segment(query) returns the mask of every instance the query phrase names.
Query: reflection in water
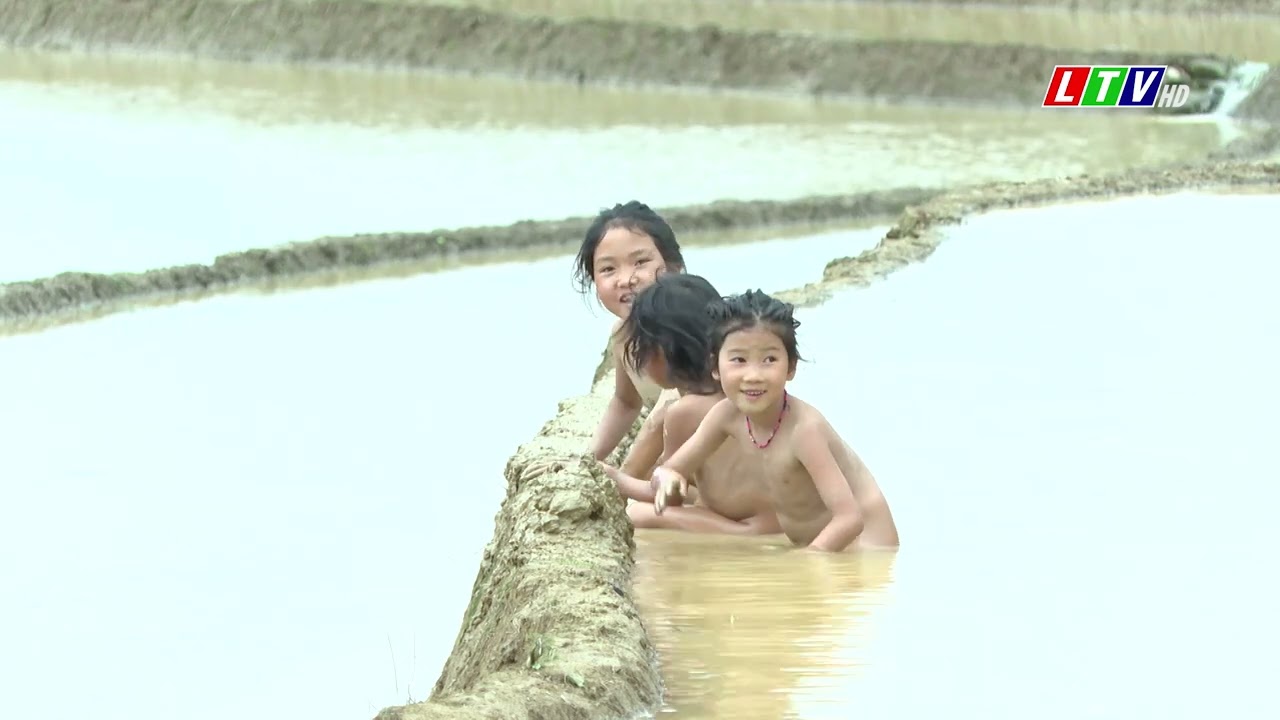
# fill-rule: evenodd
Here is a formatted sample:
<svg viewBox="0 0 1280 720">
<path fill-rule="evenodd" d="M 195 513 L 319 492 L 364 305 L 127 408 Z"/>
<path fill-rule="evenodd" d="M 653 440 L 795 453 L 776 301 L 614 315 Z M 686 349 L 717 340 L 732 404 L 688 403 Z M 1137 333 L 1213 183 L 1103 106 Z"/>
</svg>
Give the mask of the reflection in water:
<svg viewBox="0 0 1280 720">
<path fill-rule="evenodd" d="M 660 653 L 667 696 L 663 717 L 694 719 L 724 718 L 770 720 L 795 716 L 794 702 L 807 699 L 805 717 L 847 718 L 848 703 L 831 698 L 861 666 L 861 626 L 864 616 L 875 612 L 891 582 L 896 553 L 855 553 L 828 555 L 794 550 L 781 539 L 749 540 L 642 530 L 637 535 L 637 568 L 634 588 L 650 634 Z M 814 716 L 816 709 L 830 710 Z"/>
<path fill-rule="evenodd" d="M 1280 40 L 1280 21 L 1275 18 L 1220 14 L 1181 15 L 1144 12 L 1108 12 L 1042 7 L 990 7 L 979 4 L 893 3 L 800 0 L 749 2 L 738 0 L 443 0 L 451 4 L 475 5 L 490 9 L 560 17 L 596 17 L 666 23 L 690 27 L 708 23 L 739 30 L 808 32 L 866 39 L 929 40 L 989 44 L 1033 45 L 1086 50 L 1121 49 L 1157 52 L 1209 52 L 1250 59 L 1270 60 Z"/>
</svg>

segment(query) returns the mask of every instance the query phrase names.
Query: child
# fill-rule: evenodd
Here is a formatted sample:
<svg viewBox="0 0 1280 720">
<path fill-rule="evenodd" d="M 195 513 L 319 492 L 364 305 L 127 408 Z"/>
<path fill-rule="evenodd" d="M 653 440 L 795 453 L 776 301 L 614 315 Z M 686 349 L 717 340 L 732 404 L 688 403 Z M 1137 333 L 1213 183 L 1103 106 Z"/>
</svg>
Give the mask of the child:
<svg viewBox="0 0 1280 720">
<path fill-rule="evenodd" d="M 663 435 L 662 459 L 668 458 L 692 436 L 708 413 L 725 397 L 713 375 L 712 335 L 714 330 L 713 314 L 724 299 L 707 280 L 695 275 L 671 274 L 658 277 L 649 287 L 634 296 L 629 314 L 620 326 L 617 343 L 622 361 L 664 388 L 676 390 L 678 398 L 667 407 Z M 705 532 L 755 534 L 780 531 L 756 463 L 733 442 L 714 447 L 689 480 L 698 488 L 698 506 L 673 509 L 660 518 L 653 511 L 654 491 L 652 484 L 605 466 L 624 496 L 644 503 L 630 506 L 628 513 L 636 527 L 658 527 Z"/>
<path fill-rule="evenodd" d="M 584 294 L 593 286 L 600 303 L 619 319 L 610 340 L 628 314 L 635 294 L 647 287 L 663 272 L 684 272 L 684 260 L 673 231 L 664 219 L 646 205 L 632 201 L 601 212 L 589 227 L 576 259 L 575 279 Z M 661 429 L 665 404 L 675 398 L 670 392 L 660 400 L 661 388 L 645 379 L 621 360 L 621 353 L 614 346 L 615 391 L 591 441 L 591 451 L 597 460 L 605 460 L 617 447 L 645 406 L 653 408 L 634 443 L 624 468 L 633 474 L 647 477 L 661 451 Z"/>
<path fill-rule="evenodd" d="M 794 544 L 821 551 L 840 551 L 851 546 L 866 548 L 896 548 L 900 541 L 888 504 L 871 473 L 815 407 L 787 393 L 786 383 L 794 377 L 799 356 L 792 307 L 759 291 L 750 291 L 719 304 L 711 348 L 717 359 L 716 375 L 727 398 L 713 407 L 691 438 L 652 474 L 656 488 L 654 510 L 660 516 L 669 504 L 680 504 L 691 477 L 730 439 L 734 446 L 754 455 L 754 463 L 764 477 L 782 530 Z"/>
</svg>

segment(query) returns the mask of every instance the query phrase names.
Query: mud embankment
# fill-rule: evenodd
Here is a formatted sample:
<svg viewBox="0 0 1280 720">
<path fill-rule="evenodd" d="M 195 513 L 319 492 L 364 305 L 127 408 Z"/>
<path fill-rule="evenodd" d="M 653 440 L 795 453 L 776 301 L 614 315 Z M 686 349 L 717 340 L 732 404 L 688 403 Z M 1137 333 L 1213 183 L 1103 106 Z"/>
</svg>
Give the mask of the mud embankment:
<svg viewBox="0 0 1280 720">
<path fill-rule="evenodd" d="M 941 228 L 962 223 L 966 217 L 993 210 L 1047 205 L 1064 201 L 1097 200 L 1126 196 L 1167 193 L 1198 189 L 1231 188 L 1280 192 L 1280 163 L 1224 162 L 1219 164 L 1133 171 L 1109 175 L 1054 178 L 1015 183 L 993 183 L 951 190 L 915 207 L 906 210 L 877 246 L 857 256 L 832 260 L 824 269 L 822 281 L 779 294 L 798 306 L 810 306 L 821 303 L 834 291 L 854 287 L 864 287 L 911 264 L 926 260 L 942 242 Z M 1230 226 L 1230 218 L 1224 218 L 1224 226 Z"/>
<path fill-rule="evenodd" d="M 396 275 L 404 264 L 431 261 L 458 261 L 526 250 L 575 250 L 592 218 L 581 217 L 555 221 L 525 221 L 506 226 L 464 228 L 421 233 L 376 234 L 326 238 L 267 249 L 256 249 L 219 256 L 210 265 L 196 264 L 131 273 L 105 274 L 70 272 L 44 279 L 0 285 L 0 335 L 127 309 L 144 302 L 193 299 L 240 289 L 302 284 L 307 278 L 321 274 L 364 269 L 383 269 L 386 275 Z M 662 213 L 682 237 L 721 231 L 847 222 L 892 217 L 940 191 L 920 188 L 905 188 L 854 195 L 806 198 L 790 201 L 729 201 L 667 209 Z"/>
<path fill-rule="evenodd" d="M 68 272 L 47 278 L 0 285 L 0 336 L 32 331 L 151 305 L 160 305 L 246 290 L 273 291 L 368 279 L 412 275 L 429 268 L 477 262 L 525 251 L 530 253 L 573 252 L 591 218 L 581 217 L 554 221 L 525 221 L 506 226 L 474 227 L 419 233 L 376 234 L 322 238 L 314 241 L 226 254 L 207 264 L 194 264 L 129 273 L 108 274 Z M 892 218 L 913 207 L 924 207 L 943 190 L 913 187 L 841 196 L 818 196 L 786 201 L 723 201 L 709 204 L 660 209 L 684 241 L 692 246 L 707 234 L 819 227 Z M 1181 181 L 1196 182 L 1208 173 L 1255 182 L 1256 176 L 1244 162 L 1271 155 L 1280 147 L 1280 129 L 1270 129 L 1241 138 L 1209 157 L 1210 164 L 1134 171 L 1088 179 L 1120 188 L 1141 186 L 1156 177 L 1158 186 L 1173 188 Z M 1046 187 L 1068 198 L 1085 186 L 1080 179 L 1038 181 L 1022 187 Z M 996 185 L 951 191 L 947 197 L 960 193 L 988 193 Z"/>
<path fill-rule="evenodd" d="M 590 720 L 630 717 L 661 702 L 661 683 L 655 655 L 632 597 L 633 530 L 625 514 L 625 504 L 612 483 L 583 451 L 613 391 L 611 374 L 586 395 L 561 402 L 558 413 L 532 441 L 520 447 L 506 466 L 507 494 L 495 523 L 495 534 L 487 547 L 455 645 L 428 702 L 383 709 L 378 720 L 529 718 Z"/>
<path fill-rule="evenodd" d="M 644 84 L 720 90 L 772 92 L 887 101 L 1019 107 L 1040 103 L 1054 65 L 1063 61 L 1062 50 L 1020 45 L 990 45 L 902 40 L 860 40 L 763 32 L 736 32 L 708 26 L 690 29 L 647 23 L 591 19 L 565 21 L 488 12 L 472 8 L 361 0 L 304 3 L 281 0 L 0 0 L 0 43 L 36 49 L 165 53 L 226 60 L 331 63 L 422 69 L 599 84 Z M 1073 52 L 1071 61 L 1082 64 L 1179 64 L 1176 54 L 1117 52 Z"/>
</svg>

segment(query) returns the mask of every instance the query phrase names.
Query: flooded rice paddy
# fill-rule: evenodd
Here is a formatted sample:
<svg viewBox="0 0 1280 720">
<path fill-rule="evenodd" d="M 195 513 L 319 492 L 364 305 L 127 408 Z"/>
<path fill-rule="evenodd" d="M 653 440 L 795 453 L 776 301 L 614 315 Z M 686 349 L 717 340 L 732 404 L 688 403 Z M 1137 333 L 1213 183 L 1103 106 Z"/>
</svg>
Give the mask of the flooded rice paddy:
<svg viewBox="0 0 1280 720">
<path fill-rule="evenodd" d="M 801 314 L 804 364 L 793 388 L 823 409 L 879 475 L 899 518 L 905 545 L 897 558 L 798 557 L 774 545 L 640 534 L 636 591 L 664 664 L 670 717 L 875 718 L 1267 717 L 1278 710 L 1262 684 L 1277 597 L 1261 552 L 1278 540 L 1263 512 L 1276 500 L 1266 448 L 1279 427 L 1273 244 L 1257 229 L 1280 209 L 1274 196 L 1186 195 L 993 214 L 960 227 L 929 261 Z M 584 391 L 610 319 L 569 289 L 569 257 L 276 295 L 234 295 L 0 340 L 0 479 L 8 497 L 0 530 L 0 572 L 15 589 L 0 602 L 2 716 L 47 715 L 50 707 L 80 707 L 100 718 L 231 717 L 356 718 L 428 693 L 453 640 L 503 489 L 501 466 L 567 396 Z M 0 282 L 76 269 L 109 272 L 212 259 L 217 253 L 333 234 L 461 226 L 575 215 L 636 195 L 657 206 L 1108 170 L 1217 147 L 1222 131 L 1214 123 L 1086 122 L 1064 116 L 863 108 L 656 92 L 601 91 L 403 76 L 0 53 L 0 129 L 29 141 L 4 147 L 0 208 L 16 242 L 0 242 Z M 825 261 L 874 246 L 882 228 L 687 252 L 690 266 L 724 290 L 792 288 L 817 278 Z"/>
</svg>

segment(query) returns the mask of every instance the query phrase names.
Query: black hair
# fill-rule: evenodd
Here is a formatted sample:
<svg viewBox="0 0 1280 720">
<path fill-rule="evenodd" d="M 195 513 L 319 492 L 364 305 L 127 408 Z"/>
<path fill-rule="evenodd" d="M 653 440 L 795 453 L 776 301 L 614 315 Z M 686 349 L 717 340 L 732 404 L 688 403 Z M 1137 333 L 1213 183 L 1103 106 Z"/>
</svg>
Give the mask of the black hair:
<svg viewBox="0 0 1280 720">
<path fill-rule="evenodd" d="M 574 280 L 580 292 L 585 293 L 589 291 L 594 281 L 594 258 L 596 250 L 604 236 L 611 229 L 620 227 L 649 236 L 653 241 L 660 255 L 671 270 L 683 271 L 685 265 L 681 250 L 671 227 L 662 217 L 645 204 L 633 200 L 601 211 L 588 228 L 575 260 Z"/>
<path fill-rule="evenodd" d="M 712 394 L 721 390 L 712 373 L 716 363 L 711 345 L 717 309 L 724 299 L 709 282 L 700 276 L 681 274 L 660 275 L 655 282 L 634 297 L 630 312 L 618 331 L 623 341 L 624 360 L 638 371 L 655 352 L 661 352 L 667 366 L 670 379 L 688 387 L 691 393 Z"/>
<path fill-rule="evenodd" d="M 774 298 L 759 290 L 750 290 L 739 295 L 724 298 L 721 303 L 713 307 L 714 329 L 711 336 L 711 354 L 717 358 L 728 335 L 738 331 L 747 330 L 762 326 L 777 335 L 783 344 L 792 368 L 802 359 L 799 353 L 796 332 L 800 324 L 794 317 L 794 306 Z"/>
</svg>

